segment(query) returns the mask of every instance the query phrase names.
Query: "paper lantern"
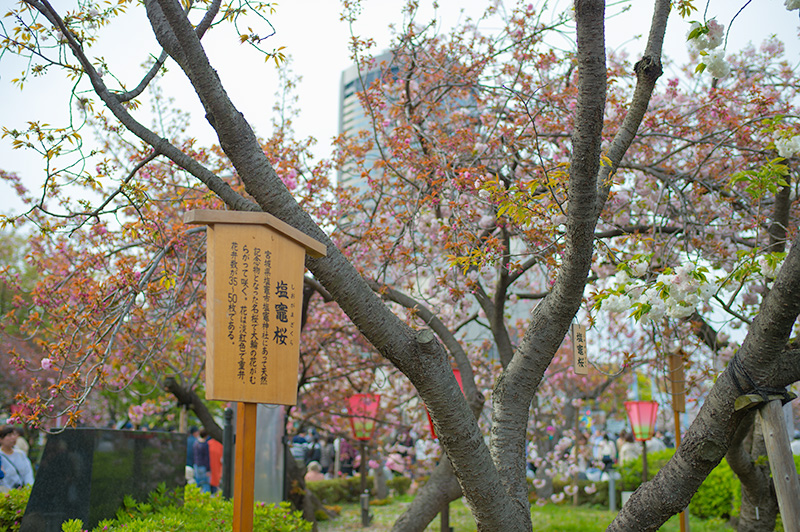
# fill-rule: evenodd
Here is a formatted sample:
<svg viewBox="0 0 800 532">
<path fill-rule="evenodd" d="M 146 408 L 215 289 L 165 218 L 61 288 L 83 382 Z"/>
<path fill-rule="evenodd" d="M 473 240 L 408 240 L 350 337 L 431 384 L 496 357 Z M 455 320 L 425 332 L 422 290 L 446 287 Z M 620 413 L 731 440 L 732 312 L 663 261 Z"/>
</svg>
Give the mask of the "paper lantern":
<svg viewBox="0 0 800 532">
<path fill-rule="evenodd" d="M 376 422 L 380 404 L 380 395 L 369 393 L 364 393 L 360 394 L 356 394 L 348 398 L 347 403 L 347 408 L 350 419 L 351 428 L 354 438 L 360 441 L 367 441 L 371 439 L 376 428 Z"/>
<path fill-rule="evenodd" d="M 646 441 L 653 437 L 655 430 L 656 419 L 658 407 L 658 403 L 654 401 L 627 401 L 625 404 L 634 435 L 636 441 Z"/>
</svg>

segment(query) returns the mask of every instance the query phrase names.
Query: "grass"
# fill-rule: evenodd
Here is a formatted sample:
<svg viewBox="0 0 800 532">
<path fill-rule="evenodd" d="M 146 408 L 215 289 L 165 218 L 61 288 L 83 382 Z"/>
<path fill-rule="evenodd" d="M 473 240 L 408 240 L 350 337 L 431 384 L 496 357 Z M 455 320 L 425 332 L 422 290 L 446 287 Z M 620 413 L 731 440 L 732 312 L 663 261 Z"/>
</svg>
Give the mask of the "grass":
<svg viewBox="0 0 800 532">
<path fill-rule="evenodd" d="M 603 532 L 616 514 L 610 511 L 565 505 L 549 505 L 542 507 L 533 506 L 532 510 L 533 532 Z M 371 532 L 383 532 L 391 530 L 392 524 L 410 504 L 411 497 L 400 497 L 388 505 L 370 507 L 373 518 L 372 524 L 365 530 Z M 334 520 L 319 523 L 319 532 L 351 532 L 361 529 L 360 507 L 356 504 L 347 504 L 342 506 L 342 514 Z M 477 529 L 470 513 L 460 499 L 450 504 L 450 526 L 457 532 L 471 532 Z M 701 520 L 690 516 L 690 531 L 695 532 L 720 532 L 734 530 L 718 520 Z M 664 532 L 679 532 L 678 516 L 673 516 L 660 530 Z M 440 522 L 438 516 L 425 530 L 440 532 Z"/>
</svg>

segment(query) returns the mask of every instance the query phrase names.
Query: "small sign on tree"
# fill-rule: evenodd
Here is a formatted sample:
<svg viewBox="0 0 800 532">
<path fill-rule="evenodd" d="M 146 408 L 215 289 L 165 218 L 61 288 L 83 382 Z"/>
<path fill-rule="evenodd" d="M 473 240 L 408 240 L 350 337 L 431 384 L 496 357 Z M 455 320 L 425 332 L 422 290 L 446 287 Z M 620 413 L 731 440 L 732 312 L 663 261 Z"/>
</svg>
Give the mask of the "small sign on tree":
<svg viewBox="0 0 800 532">
<path fill-rule="evenodd" d="M 576 374 L 584 375 L 588 373 L 588 358 L 586 346 L 586 327 L 582 325 L 574 324 L 572 326 L 572 341 L 574 360 L 573 369 Z"/>
</svg>

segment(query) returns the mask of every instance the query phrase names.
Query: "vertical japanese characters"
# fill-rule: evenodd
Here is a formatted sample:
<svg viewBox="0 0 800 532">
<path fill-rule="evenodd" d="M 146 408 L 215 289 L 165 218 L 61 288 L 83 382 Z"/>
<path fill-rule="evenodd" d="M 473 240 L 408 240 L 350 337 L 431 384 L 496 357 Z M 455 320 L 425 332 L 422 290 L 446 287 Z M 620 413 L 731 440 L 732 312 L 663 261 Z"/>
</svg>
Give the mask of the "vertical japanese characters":
<svg viewBox="0 0 800 532">
<path fill-rule="evenodd" d="M 226 338 L 237 354 L 236 377 L 238 382 L 267 387 L 270 381 L 269 366 L 271 352 L 278 346 L 296 347 L 297 334 L 293 325 L 297 309 L 296 284 L 273 274 L 271 251 L 260 246 L 234 240 L 230 242 L 228 249 L 226 299 Z"/>
</svg>

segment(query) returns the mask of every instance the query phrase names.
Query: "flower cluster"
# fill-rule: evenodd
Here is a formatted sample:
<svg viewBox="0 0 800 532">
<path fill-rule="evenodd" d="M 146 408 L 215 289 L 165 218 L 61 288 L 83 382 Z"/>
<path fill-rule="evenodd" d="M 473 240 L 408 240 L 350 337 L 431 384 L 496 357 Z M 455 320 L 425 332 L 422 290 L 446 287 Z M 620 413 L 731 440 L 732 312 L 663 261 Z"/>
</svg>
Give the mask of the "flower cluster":
<svg viewBox="0 0 800 532">
<path fill-rule="evenodd" d="M 597 307 L 615 313 L 632 311 L 631 316 L 644 323 L 659 320 L 665 317 L 679 319 L 691 316 L 701 305 L 706 304 L 719 290 L 731 290 L 726 284 L 731 276 L 723 275 L 715 278 L 706 267 L 697 267 L 693 264 L 678 267 L 673 270 L 668 268 L 653 280 L 648 281 L 643 278 L 647 271 L 647 264 L 641 260 L 627 264 L 623 264 L 615 275 L 609 279 L 609 292 L 599 294 Z M 756 260 L 747 262 L 733 274 L 733 278 L 744 281 L 738 273 L 759 274 L 773 279 L 782 264 L 783 254 L 773 254 L 763 255 Z M 749 303 L 743 296 L 744 303 Z"/>
<path fill-rule="evenodd" d="M 716 283 L 705 282 L 704 271 L 696 271 L 693 266 L 680 266 L 673 271 L 669 269 L 657 277 L 655 283 L 648 284 L 637 278 L 643 276 L 646 271 L 646 263 L 638 261 L 623 268 L 613 277 L 612 284 L 616 288 L 612 294 L 602 301 L 601 308 L 613 312 L 623 312 L 633 309 L 633 316 L 645 323 L 667 317 L 678 319 L 687 317 L 694 313 L 698 305 L 707 302 L 718 288 Z"/>
<path fill-rule="evenodd" d="M 800 135 L 790 137 L 786 137 L 780 134 L 782 133 L 776 131 L 773 135 L 774 143 L 780 157 L 787 158 L 800 154 Z M 800 4 L 800 0 L 796 0 L 798 1 Z"/>
<path fill-rule="evenodd" d="M 705 25 L 693 21 L 687 35 L 688 46 L 691 52 L 698 53 L 704 58 L 702 63 L 699 64 L 696 70 L 698 72 L 707 71 L 715 78 L 720 79 L 730 75 L 730 65 L 725 59 L 723 50 L 716 49 L 724 43 L 724 25 L 718 23 L 715 19 L 711 19 Z"/>
<path fill-rule="evenodd" d="M 692 22 L 687 37 L 690 48 L 697 52 L 712 50 L 720 46 L 724 40 L 724 25 L 718 23 L 716 20 L 712 19 L 705 26 L 697 22 Z"/>
</svg>

